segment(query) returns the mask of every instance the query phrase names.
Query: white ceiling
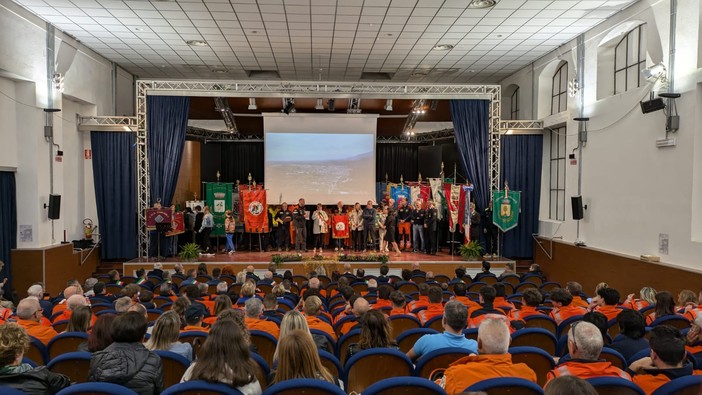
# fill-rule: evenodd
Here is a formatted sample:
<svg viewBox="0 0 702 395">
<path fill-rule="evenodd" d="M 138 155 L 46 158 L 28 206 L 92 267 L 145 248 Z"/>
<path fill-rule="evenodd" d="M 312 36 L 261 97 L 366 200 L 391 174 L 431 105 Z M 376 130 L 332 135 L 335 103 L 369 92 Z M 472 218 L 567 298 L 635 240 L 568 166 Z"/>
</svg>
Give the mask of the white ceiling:
<svg viewBox="0 0 702 395">
<path fill-rule="evenodd" d="M 637 1 L 633 0 L 501 0 L 491 9 L 466 8 L 470 0 L 187 0 L 165 1 L 130 0 L 13 0 L 73 36 L 97 52 L 142 78 L 210 78 L 247 79 L 246 70 L 277 70 L 283 80 L 360 80 L 362 72 L 393 72 L 393 81 L 432 82 L 495 83 Z M 186 40 L 206 40 L 210 46 L 194 48 L 186 44 Z M 432 50 L 435 44 L 451 44 L 456 47 L 449 51 Z"/>
</svg>

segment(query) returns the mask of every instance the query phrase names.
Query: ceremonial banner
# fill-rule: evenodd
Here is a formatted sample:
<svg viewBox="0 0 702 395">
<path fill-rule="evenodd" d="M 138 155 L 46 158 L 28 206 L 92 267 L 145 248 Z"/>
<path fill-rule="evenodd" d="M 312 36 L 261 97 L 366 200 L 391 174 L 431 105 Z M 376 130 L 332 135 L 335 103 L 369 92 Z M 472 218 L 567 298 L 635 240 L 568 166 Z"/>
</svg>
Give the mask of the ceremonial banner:
<svg viewBox="0 0 702 395">
<path fill-rule="evenodd" d="M 430 178 L 429 180 L 432 196 L 435 203 L 435 206 L 437 210 L 437 218 L 439 221 L 443 219 L 443 210 L 442 208 L 445 203 L 443 194 L 442 185 L 442 180 L 439 178 Z"/>
<path fill-rule="evenodd" d="M 162 224 L 166 225 L 166 224 L 170 225 L 172 221 L 173 211 L 170 207 L 168 208 L 148 208 L 145 213 L 147 230 L 156 230 Z"/>
<path fill-rule="evenodd" d="M 420 185 L 419 188 L 419 197 L 422 201 L 422 208 L 426 210 L 428 207 L 428 200 L 431 196 L 431 187 L 428 185 Z"/>
<path fill-rule="evenodd" d="M 471 197 L 470 196 L 473 189 L 473 185 L 462 185 L 462 195 L 461 199 L 463 199 L 462 204 L 463 211 L 462 216 L 462 220 L 464 229 L 464 233 L 466 242 L 470 242 L 470 208 Z"/>
<path fill-rule="evenodd" d="M 405 186 L 401 186 L 397 185 L 398 186 L 392 186 L 391 189 L 391 196 L 395 201 L 398 206 L 401 199 L 405 199 L 409 205 L 410 201 L 411 203 L 410 196 L 410 191 L 409 187 Z"/>
<path fill-rule="evenodd" d="M 349 238 L 349 228 L 348 215 L 342 214 L 337 214 L 331 216 L 332 224 L 332 237 L 336 239 Z"/>
<path fill-rule="evenodd" d="M 493 207 L 493 221 L 494 225 L 504 232 L 514 228 L 518 225 L 518 220 L 520 209 L 520 203 L 521 193 L 518 191 L 492 191 Z"/>
<path fill-rule="evenodd" d="M 244 211 L 244 223 L 246 232 L 255 233 L 266 233 L 269 231 L 268 226 L 267 212 L 266 193 L 265 189 L 259 189 L 251 190 L 245 189 L 240 192 L 240 198 L 242 210 Z"/>
<path fill-rule="evenodd" d="M 459 217 L 459 207 L 461 192 L 461 185 L 444 184 L 444 188 L 447 205 L 449 221 L 449 232 L 455 232 Z"/>
<path fill-rule="evenodd" d="M 175 212 L 172 218 L 171 227 L 171 231 L 164 233 L 168 237 L 180 234 L 185 233 L 185 225 L 183 212 Z"/>
<path fill-rule="evenodd" d="M 205 183 L 206 196 L 206 204 L 210 207 L 210 211 L 214 218 L 214 227 L 210 236 L 225 236 L 224 224 L 226 216 L 225 215 L 226 210 L 232 210 L 232 184 L 222 183 Z"/>
</svg>

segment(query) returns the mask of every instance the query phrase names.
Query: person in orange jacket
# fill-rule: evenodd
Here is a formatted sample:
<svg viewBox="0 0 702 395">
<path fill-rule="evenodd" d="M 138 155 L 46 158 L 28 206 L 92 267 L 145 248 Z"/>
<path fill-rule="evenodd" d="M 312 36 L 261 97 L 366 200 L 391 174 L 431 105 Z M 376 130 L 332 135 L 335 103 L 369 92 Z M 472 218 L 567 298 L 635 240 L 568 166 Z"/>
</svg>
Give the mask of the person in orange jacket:
<svg viewBox="0 0 702 395">
<path fill-rule="evenodd" d="M 41 341 L 44 345 L 48 344 L 50 340 L 58 334 L 51 326 L 45 326 L 41 325 L 42 309 L 37 299 L 33 297 L 29 297 L 20 301 L 17 307 L 16 313 L 17 317 L 17 324 L 24 328 L 30 336 L 34 337 Z"/>
<path fill-rule="evenodd" d="M 412 311 L 418 308 L 428 306 L 429 302 L 428 295 L 428 291 L 431 285 L 424 283 L 418 285 L 418 289 L 419 293 L 418 300 L 410 302 L 408 310 Z"/>
<path fill-rule="evenodd" d="M 443 301 L 441 288 L 436 286 L 432 286 L 428 291 L 428 296 L 429 302 L 426 309 L 418 312 L 417 315 L 423 326 L 428 321 L 433 318 L 442 315 L 444 312 L 444 307 L 442 301 Z"/>
<path fill-rule="evenodd" d="M 606 316 L 608 321 L 615 319 L 618 314 L 622 311 L 618 306 L 620 298 L 620 293 L 616 289 L 612 288 L 603 288 L 598 291 L 598 295 L 602 302 L 599 306 L 595 307 L 594 311 L 598 311 Z"/>
<path fill-rule="evenodd" d="M 686 361 L 685 339 L 678 329 L 665 325 L 653 327 L 649 342 L 651 351 L 649 357 L 643 358 L 632 363 L 628 369 L 634 373 L 632 380 L 643 389 L 646 394 L 650 394 L 666 383 L 677 378 L 692 375 L 701 375 L 702 371 L 694 370 L 691 363 Z"/>
<path fill-rule="evenodd" d="M 327 322 L 319 318 L 320 310 L 322 306 L 322 302 L 320 298 L 316 296 L 311 296 L 306 298 L 303 307 L 304 313 L 309 329 L 315 329 L 320 330 L 328 334 L 336 341 L 337 337 L 332 326 Z"/>
<path fill-rule="evenodd" d="M 454 296 L 452 296 L 451 300 L 456 300 L 462 303 L 469 309 L 476 308 L 480 305 L 466 296 L 467 288 L 465 283 L 459 282 L 461 283 L 455 283 L 453 287 Z"/>
<path fill-rule="evenodd" d="M 598 359 L 603 347 L 603 339 L 602 334 L 598 328 L 594 324 L 584 321 L 578 321 L 572 325 L 568 335 L 568 348 L 571 359 L 561 363 L 547 374 L 547 382 L 557 377 L 568 375 L 576 376 L 585 379 L 597 377 L 618 377 L 631 380 L 630 375 L 610 362 Z"/>
<path fill-rule="evenodd" d="M 559 288 L 554 288 L 551 292 L 551 296 L 550 296 L 554 309 L 549 314 L 552 319 L 558 324 L 573 316 L 584 315 L 587 311 L 585 307 L 582 307 L 573 305 L 574 298 L 567 289 Z"/>
<path fill-rule="evenodd" d="M 573 298 L 572 305 L 578 307 L 588 308 L 589 304 L 587 300 L 583 299 L 581 295 L 582 293 L 582 287 L 580 283 L 573 281 L 569 281 L 571 282 L 566 283 L 566 290 L 571 294 Z"/>
<path fill-rule="evenodd" d="M 280 330 L 278 326 L 275 322 L 260 318 L 263 312 L 263 305 L 260 299 L 256 298 L 250 298 L 245 303 L 245 322 L 249 331 L 254 330 L 262 331 L 270 334 L 277 340 L 280 334 Z M 310 296 L 311 298 L 315 296 Z"/>
<path fill-rule="evenodd" d="M 512 357 L 508 351 L 511 339 L 510 335 L 509 322 L 505 317 L 491 316 L 480 324 L 478 332 L 478 350 L 480 355 L 472 355 L 459 359 L 448 366 L 440 383 L 449 395 L 460 394 L 468 387 L 482 380 L 501 377 L 513 377 L 522 378 L 537 383 L 536 373 L 530 367 L 523 363 L 512 363 Z"/>
<path fill-rule="evenodd" d="M 511 314 L 511 318 L 515 320 L 523 320 L 527 317 L 534 316 L 534 315 L 541 316 L 545 316 L 545 314 L 536 308 L 541 304 L 543 300 L 543 296 L 539 290 L 535 288 L 527 288 L 522 295 L 522 307 L 517 310 L 512 310 Z"/>
<path fill-rule="evenodd" d="M 405 294 L 400 291 L 393 291 L 390 296 L 390 299 L 392 303 L 392 311 L 391 309 L 388 316 L 403 315 L 410 315 L 414 316 L 408 309 L 407 300 Z"/>
</svg>

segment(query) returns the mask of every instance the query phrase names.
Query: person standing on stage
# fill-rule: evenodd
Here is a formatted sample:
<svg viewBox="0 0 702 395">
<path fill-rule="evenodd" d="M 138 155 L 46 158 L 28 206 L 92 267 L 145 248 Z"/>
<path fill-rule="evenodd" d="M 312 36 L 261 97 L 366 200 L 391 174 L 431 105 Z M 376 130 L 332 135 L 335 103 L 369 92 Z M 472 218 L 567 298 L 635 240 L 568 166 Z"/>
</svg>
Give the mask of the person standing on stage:
<svg viewBox="0 0 702 395">
<path fill-rule="evenodd" d="M 196 205 L 194 210 L 195 214 L 194 226 L 193 227 L 193 232 L 195 236 L 195 242 L 199 245 L 202 250 L 203 248 L 202 236 L 199 232 L 200 228 L 201 229 L 204 216 L 202 212 L 202 208 L 200 205 Z"/>
<path fill-rule="evenodd" d="M 268 233 L 266 233 L 264 238 L 265 246 L 264 250 L 269 251 L 273 250 L 277 245 L 276 241 L 277 235 L 278 225 L 279 225 L 275 218 L 277 214 L 280 209 L 278 206 L 270 205 L 267 211 L 268 229 Z"/>
<path fill-rule="evenodd" d="M 293 220 L 293 224 L 295 231 L 295 250 L 300 257 L 303 249 L 307 253 L 306 241 L 307 237 L 307 229 L 305 209 L 305 201 L 303 198 L 299 198 L 298 207 L 292 212 Z"/>
<path fill-rule="evenodd" d="M 481 221 L 481 214 L 477 211 L 475 203 L 471 201 L 470 206 L 470 240 L 473 241 L 479 242 L 480 225 Z"/>
<path fill-rule="evenodd" d="M 277 231 L 277 246 L 278 252 L 285 248 L 285 251 L 289 251 L 290 247 L 290 224 L 293 219 L 292 212 L 288 208 L 287 202 L 283 202 L 280 209 L 276 215 L 274 219 L 278 224 Z"/>
<path fill-rule="evenodd" d="M 385 239 L 386 251 L 388 250 L 388 246 L 392 246 L 393 251 L 395 252 L 394 256 L 400 256 L 401 254 L 399 247 L 396 241 L 397 221 L 398 210 L 395 206 L 395 201 L 392 199 L 390 199 L 386 221 L 385 220 L 386 228 Z"/>
<path fill-rule="evenodd" d="M 425 251 L 424 226 L 426 211 L 422 207 L 421 200 L 415 201 L 415 207 L 413 211 L 412 209 L 410 220 L 412 224 L 413 247 L 413 252 Z"/>
<path fill-rule="evenodd" d="M 360 203 L 356 202 L 353 209 L 349 215 L 349 221 L 352 232 L 353 244 L 353 249 L 357 252 L 363 250 L 362 235 L 363 223 L 362 212 Z"/>
<path fill-rule="evenodd" d="M 369 200 L 366 207 L 363 210 L 362 215 L 363 231 L 362 238 L 363 252 L 366 252 L 368 240 L 370 236 L 371 241 L 372 249 L 375 249 L 376 237 L 375 231 L 376 215 L 376 210 L 373 206 L 373 202 Z"/>
<path fill-rule="evenodd" d="M 235 220 L 232 215 L 232 210 L 226 210 L 225 215 L 226 216 L 225 223 L 226 244 L 225 251 L 232 255 L 235 251 L 235 244 L 233 243 L 233 239 L 235 235 L 236 228 L 236 224 Z"/>
<path fill-rule="evenodd" d="M 411 218 L 412 211 L 411 207 L 408 207 L 406 198 L 401 198 L 399 202 L 399 207 L 397 211 L 398 226 L 400 239 L 400 247 L 402 250 L 411 248 Z"/>
<path fill-rule="evenodd" d="M 342 253 L 344 249 L 344 245 L 347 237 L 346 238 L 342 237 L 335 237 L 335 251 L 342 251 Z M 337 205 L 334 209 L 333 214 L 344 216 L 342 215 L 347 215 L 347 213 L 344 209 L 344 207 L 342 201 L 337 201 Z M 333 227 L 336 224 L 332 224 Z M 334 232 L 332 232 L 332 235 L 334 235 Z"/>
<path fill-rule="evenodd" d="M 498 229 L 496 225 L 494 225 L 493 220 L 493 202 L 490 200 L 488 208 L 486 208 L 482 216 L 483 232 L 485 239 L 485 257 L 489 256 L 493 258 L 497 258 Z"/>
<path fill-rule="evenodd" d="M 210 235 L 212 231 L 214 226 L 214 222 L 213 215 L 211 214 L 209 206 L 205 206 L 204 211 L 202 222 L 199 232 L 202 238 L 202 245 L 204 254 L 209 255 L 214 255 L 213 251 L 213 247 L 211 245 Z"/>
<path fill-rule="evenodd" d="M 316 211 L 312 215 L 313 223 L 314 245 L 313 252 L 316 256 L 318 249 L 320 256 L 323 252 L 323 248 L 324 242 L 323 240 L 324 236 L 328 231 L 328 222 L 329 218 L 327 214 L 323 209 L 322 203 L 318 203 L 316 207 Z"/>
<path fill-rule="evenodd" d="M 196 236 L 195 229 L 195 214 L 190 207 L 186 207 L 183 214 L 186 233 L 185 234 L 185 241 L 188 243 L 195 242 L 195 234 Z"/>
<path fill-rule="evenodd" d="M 385 242 L 385 238 L 387 229 L 386 225 L 386 221 L 388 213 L 388 208 L 384 204 L 377 215 L 377 218 L 376 225 L 377 223 L 378 233 L 379 251 L 382 253 L 387 251 L 387 247 Z"/>
<path fill-rule="evenodd" d="M 428 254 L 435 255 L 437 250 L 436 240 L 437 224 L 438 221 L 437 216 L 437 210 L 434 202 L 432 199 L 428 199 L 428 207 L 424 226 L 426 230 L 428 238 L 428 244 L 426 247 L 426 251 Z"/>
</svg>

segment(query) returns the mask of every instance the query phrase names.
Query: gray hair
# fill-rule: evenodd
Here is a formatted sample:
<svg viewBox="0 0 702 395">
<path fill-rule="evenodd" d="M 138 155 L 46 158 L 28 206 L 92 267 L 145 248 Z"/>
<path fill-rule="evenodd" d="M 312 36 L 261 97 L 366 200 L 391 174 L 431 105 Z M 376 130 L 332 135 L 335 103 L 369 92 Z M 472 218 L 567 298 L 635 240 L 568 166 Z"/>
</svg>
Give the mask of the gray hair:
<svg viewBox="0 0 702 395">
<path fill-rule="evenodd" d="M 157 262 L 155 264 L 154 262 L 153 268 L 158 270 L 162 270 L 163 267 L 162 264 L 163 263 Z"/>
<path fill-rule="evenodd" d="M 159 290 L 160 290 L 161 293 L 166 293 L 170 292 L 171 288 L 171 286 L 169 283 L 165 282 L 163 282 L 160 286 Z"/>
<path fill-rule="evenodd" d="M 69 310 L 73 310 L 78 307 L 81 306 L 87 306 L 87 302 L 84 296 L 82 295 L 73 295 L 68 298 L 66 302 L 67 308 Z"/>
<path fill-rule="evenodd" d="M 208 284 L 206 283 L 197 283 L 198 287 L 201 294 L 207 293 L 208 289 Z"/>
<path fill-rule="evenodd" d="M 508 351 L 511 339 L 508 324 L 505 320 L 497 318 L 486 318 L 480 325 L 478 331 L 478 337 L 481 349 L 479 351 L 483 354 L 506 354 Z"/>
<path fill-rule="evenodd" d="M 92 278 L 92 277 L 85 280 L 83 288 L 84 288 L 84 291 L 88 291 L 93 290 L 94 286 L 98 281 L 96 278 Z"/>
<path fill-rule="evenodd" d="M 576 349 L 573 353 L 572 357 L 587 360 L 593 361 L 598 359 L 603 347 L 603 339 L 601 331 L 593 324 L 585 321 L 581 321 L 571 327 L 571 329 L 568 334 L 568 341 L 573 342 Z"/>
<path fill-rule="evenodd" d="M 467 326 L 468 315 L 468 311 L 466 306 L 462 303 L 456 300 L 450 300 L 444 307 L 444 319 L 447 325 L 456 332 L 461 331 Z"/>
<path fill-rule="evenodd" d="M 38 300 L 32 297 L 30 297 L 21 300 L 18 305 L 16 311 L 16 316 L 23 320 L 27 320 L 31 318 L 35 313 L 40 306 Z"/>
<path fill-rule="evenodd" d="M 250 318 L 258 318 L 262 312 L 263 308 L 263 304 L 257 297 L 252 297 L 246 301 L 245 304 L 246 316 Z"/>
<path fill-rule="evenodd" d="M 35 284 L 31 286 L 30 286 L 27 291 L 28 296 L 35 297 L 40 300 L 43 298 L 43 287 L 39 284 Z"/>
<path fill-rule="evenodd" d="M 120 314 L 127 312 L 129 308 L 132 304 L 132 299 L 127 296 L 125 296 L 120 298 L 115 301 L 115 309 L 119 315 Z"/>
<path fill-rule="evenodd" d="M 216 287 L 218 293 L 228 292 L 228 285 L 226 282 L 222 281 L 223 282 L 219 282 Z"/>
</svg>

